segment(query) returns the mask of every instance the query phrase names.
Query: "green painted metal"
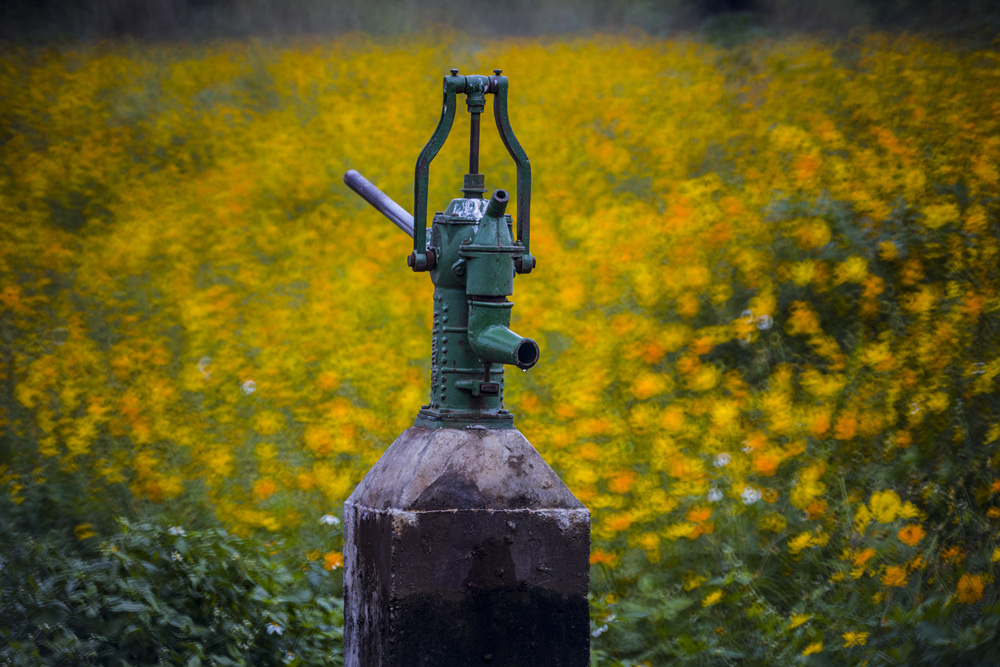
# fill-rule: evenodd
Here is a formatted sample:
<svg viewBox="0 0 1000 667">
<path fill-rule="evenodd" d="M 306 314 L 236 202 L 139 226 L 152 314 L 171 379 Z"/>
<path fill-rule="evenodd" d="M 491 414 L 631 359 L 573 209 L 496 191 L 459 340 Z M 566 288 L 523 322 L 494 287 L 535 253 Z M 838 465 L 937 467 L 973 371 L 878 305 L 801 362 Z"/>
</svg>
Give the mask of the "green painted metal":
<svg viewBox="0 0 1000 667">
<path fill-rule="evenodd" d="M 493 76 L 460 76 L 454 68 L 444 79 L 442 114 L 434 133 L 417 158 L 414 189 L 413 250 L 407 261 L 414 271 L 429 271 L 434 288 L 430 401 L 420 409 L 414 425 L 430 428 L 513 428 L 513 415 L 503 407 L 504 365 L 511 365 L 526 370 L 539 360 L 539 346 L 532 340 L 518 336 L 510 328 L 514 274 L 531 272 L 536 262 L 529 252 L 531 172 L 528 158 L 511 129 L 507 107 L 508 80 L 496 69 Z M 428 231 L 426 222 L 430 164 L 443 146 L 453 126 L 459 94 L 465 94 L 470 121 L 470 172 L 464 176 L 461 198 L 453 199 L 445 211 L 435 215 Z M 489 94 L 494 95 L 494 115 L 499 135 L 517 167 L 517 238 L 513 239 L 514 221 L 505 211 L 510 198 L 505 190 L 496 190 L 488 201 L 484 200 L 485 177 L 478 173 L 479 119 Z M 354 170 L 344 175 L 346 183 L 404 230 L 409 231 L 406 212 Z"/>
</svg>

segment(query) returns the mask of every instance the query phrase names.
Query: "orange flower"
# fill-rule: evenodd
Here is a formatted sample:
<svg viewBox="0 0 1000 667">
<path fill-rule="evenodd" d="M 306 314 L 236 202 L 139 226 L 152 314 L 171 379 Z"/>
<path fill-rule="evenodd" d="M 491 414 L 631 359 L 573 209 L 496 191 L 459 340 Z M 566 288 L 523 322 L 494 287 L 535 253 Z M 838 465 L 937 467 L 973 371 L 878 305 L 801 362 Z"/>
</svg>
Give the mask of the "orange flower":
<svg viewBox="0 0 1000 667">
<path fill-rule="evenodd" d="M 856 418 L 850 414 L 846 414 L 841 416 L 837 419 L 834 427 L 835 431 L 834 437 L 840 440 L 852 440 L 857 434 L 857 429 L 858 423 Z"/>
<path fill-rule="evenodd" d="M 616 556 L 612 553 L 603 551 L 599 549 L 595 549 L 590 556 L 590 564 L 605 564 L 610 566 L 614 564 L 616 560 Z"/>
<path fill-rule="evenodd" d="M 897 566 L 888 566 L 881 580 L 883 585 L 889 587 L 905 587 L 906 583 L 907 575 L 905 568 Z"/>
<path fill-rule="evenodd" d="M 711 517 L 712 513 L 712 508 L 696 506 L 689 510 L 686 516 L 687 520 L 696 523 L 700 523 Z"/>
<path fill-rule="evenodd" d="M 965 556 L 960 547 L 952 546 L 941 552 L 941 557 L 944 562 L 953 562 L 951 561 L 961 562 Z"/>
<path fill-rule="evenodd" d="M 957 589 L 958 601 L 968 604 L 972 604 L 982 599 L 983 595 L 984 582 L 982 575 L 971 575 L 967 573 L 962 575 L 958 583 Z"/>
<path fill-rule="evenodd" d="M 874 548 L 867 548 L 861 552 L 854 558 L 853 562 L 856 567 L 860 567 L 864 565 L 871 557 L 875 555 L 875 551 Z"/>
<path fill-rule="evenodd" d="M 809 304 L 803 301 L 796 301 L 791 304 L 789 318 L 786 324 L 786 330 L 790 335 L 807 334 L 815 333 L 820 331 L 820 322 L 819 317 Z"/>
<path fill-rule="evenodd" d="M 910 524 L 900 529 L 897 534 L 900 541 L 910 546 L 916 546 L 925 535 L 925 530 L 918 524 Z"/>
<path fill-rule="evenodd" d="M 772 452 L 762 452 L 755 455 L 753 459 L 753 466 L 756 473 L 762 476 L 771 476 L 776 473 L 780 462 L 780 458 Z"/>
<path fill-rule="evenodd" d="M 270 479 L 266 478 L 256 480 L 253 486 L 253 495 L 256 501 L 261 501 L 265 500 L 274 494 L 278 489 L 277 485 Z"/>
<path fill-rule="evenodd" d="M 829 415 L 824 412 L 818 412 L 813 418 L 810 424 L 810 429 L 814 436 L 822 436 L 829 431 L 831 424 Z"/>
<path fill-rule="evenodd" d="M 296 475 L 296 484 L 299 489 L 306 491 L 311 490 L 315 485 L 315 478 L 312 473 L 303 472 Z"/>
<path fill-rule="evenodd" d="M 628 529 L 632 522 L 632 517 L 627 514 L 621 514 L 609 519 L 606 524 L 609 530 L 615 533 L 622 532 Z"/>
<path fill-rule="evenodd" d="M 324 569 L 329 570 L 337 569 L 343 565 L 342 553 L 334 551 L 325 554 L 323 558 L 324 562 Z"/>
<path fill-rule="evenodd" d="M 608 490 L 616 494 L 625 494 L 630 490 L 638 474 L 633 471 L 624 471 L 611 478 L 607 481 Z"/>
<path fill-rule="evenodd" d="M 808 519 L 812 520 L 820 518 L 825 515 L 828 509 L 828 504 L 825 500 L 819 499 L 813 499 L 805 509 Z"/>
</svg>

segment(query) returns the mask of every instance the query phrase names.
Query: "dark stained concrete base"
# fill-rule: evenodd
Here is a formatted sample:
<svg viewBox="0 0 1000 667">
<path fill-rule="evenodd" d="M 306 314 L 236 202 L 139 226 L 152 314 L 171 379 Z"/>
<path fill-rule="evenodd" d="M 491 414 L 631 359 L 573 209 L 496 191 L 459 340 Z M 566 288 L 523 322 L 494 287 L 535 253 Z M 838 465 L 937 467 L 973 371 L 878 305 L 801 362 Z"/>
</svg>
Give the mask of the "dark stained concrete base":
<svg viewBox="0 0 1000 667">
<path fill-rule="evenodd" d="M 589 665 L 589 514 L 518 430 L 410 429 L 394 442 L 345 503 L 345 656 L 347 665 Z"/>
</svg>

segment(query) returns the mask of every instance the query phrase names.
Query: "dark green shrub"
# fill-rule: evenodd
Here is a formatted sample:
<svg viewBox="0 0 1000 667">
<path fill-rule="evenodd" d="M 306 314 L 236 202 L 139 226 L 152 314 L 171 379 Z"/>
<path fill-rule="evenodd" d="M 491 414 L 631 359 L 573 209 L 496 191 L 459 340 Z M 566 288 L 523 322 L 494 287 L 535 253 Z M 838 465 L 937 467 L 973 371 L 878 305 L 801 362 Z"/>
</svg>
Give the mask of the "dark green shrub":
<svg viewBox="0 0 1000 667">
<path fill-rule="evenodd" d="M 119 520 L 120 530 L 105 541 L 82 530 L 76 536 L 52 532 L 40 535 L 13 528 L 13 521 L 0 526 L 0 665 L 145 665 L 158 664 L 205 665 L 341 664 L 343 615 L 340 577 L 315 562 L 295 563 L 284 553 L 217 528 L 186 531 L 180 528 Z M 4 500 L 4 515 L 16 514 L 20 508 Z"/>
</svg>

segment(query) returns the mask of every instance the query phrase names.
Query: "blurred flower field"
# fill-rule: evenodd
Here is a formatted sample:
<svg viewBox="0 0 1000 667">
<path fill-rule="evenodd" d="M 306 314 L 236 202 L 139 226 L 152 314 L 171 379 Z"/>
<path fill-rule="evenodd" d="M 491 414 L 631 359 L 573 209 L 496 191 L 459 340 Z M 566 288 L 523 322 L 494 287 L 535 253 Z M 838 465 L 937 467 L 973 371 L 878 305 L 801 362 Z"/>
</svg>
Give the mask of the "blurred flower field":
<svg viewBox="0 0 1000 667">
<path fill-rule="evenodd" d="M 886 664 L 953 659 L 1000 662 L 1000 399 L 1000 57 L 995 50 L 942 44 L 919 37 L 858 34 L 838 42 L 795 36 L 723 48 L 693 40 L 596 39 L 508 40 L 460 46 L 422 37 L 377 41 L 361 36 L 284 45 L 254 42 L 145 46 L 106 42 L 80 50 L 0 47 L 0 478 L 10 509 L 57 485 L 71 510 L 50 519 L 83 542 L 109 539 L 117 514 L 145 517 L 192 530 L 216 525 L 276 545 L 310 566 L 338 569 L 342 544 L 330 525 L 350 491 L 427 398 L 431 281 L 405 267 L 410 240 L 342 186 L 342 172 L 355 167 L 403 205 L 411 206 L 414 161 L 440 115 L 440 77 L 452 66 L 480 74 L 501 66 L 511 82 L 511 123 L 534 166 L 533 252 L 540 267 L 517 281 L 513 329 L 540 342 L 543 360 L 527 374 L 509 372 L 507 401 L 518 426 L 593 513 L 593 651 L 597 664 L 725 663 Z M 463 117 L 431 170 L 431 207 L 442 208 L 458 191 L 466 165 Z M 514 188 L 513 164 L 486 123 L 481 163 L 489 187 Z"/>
</svg>

